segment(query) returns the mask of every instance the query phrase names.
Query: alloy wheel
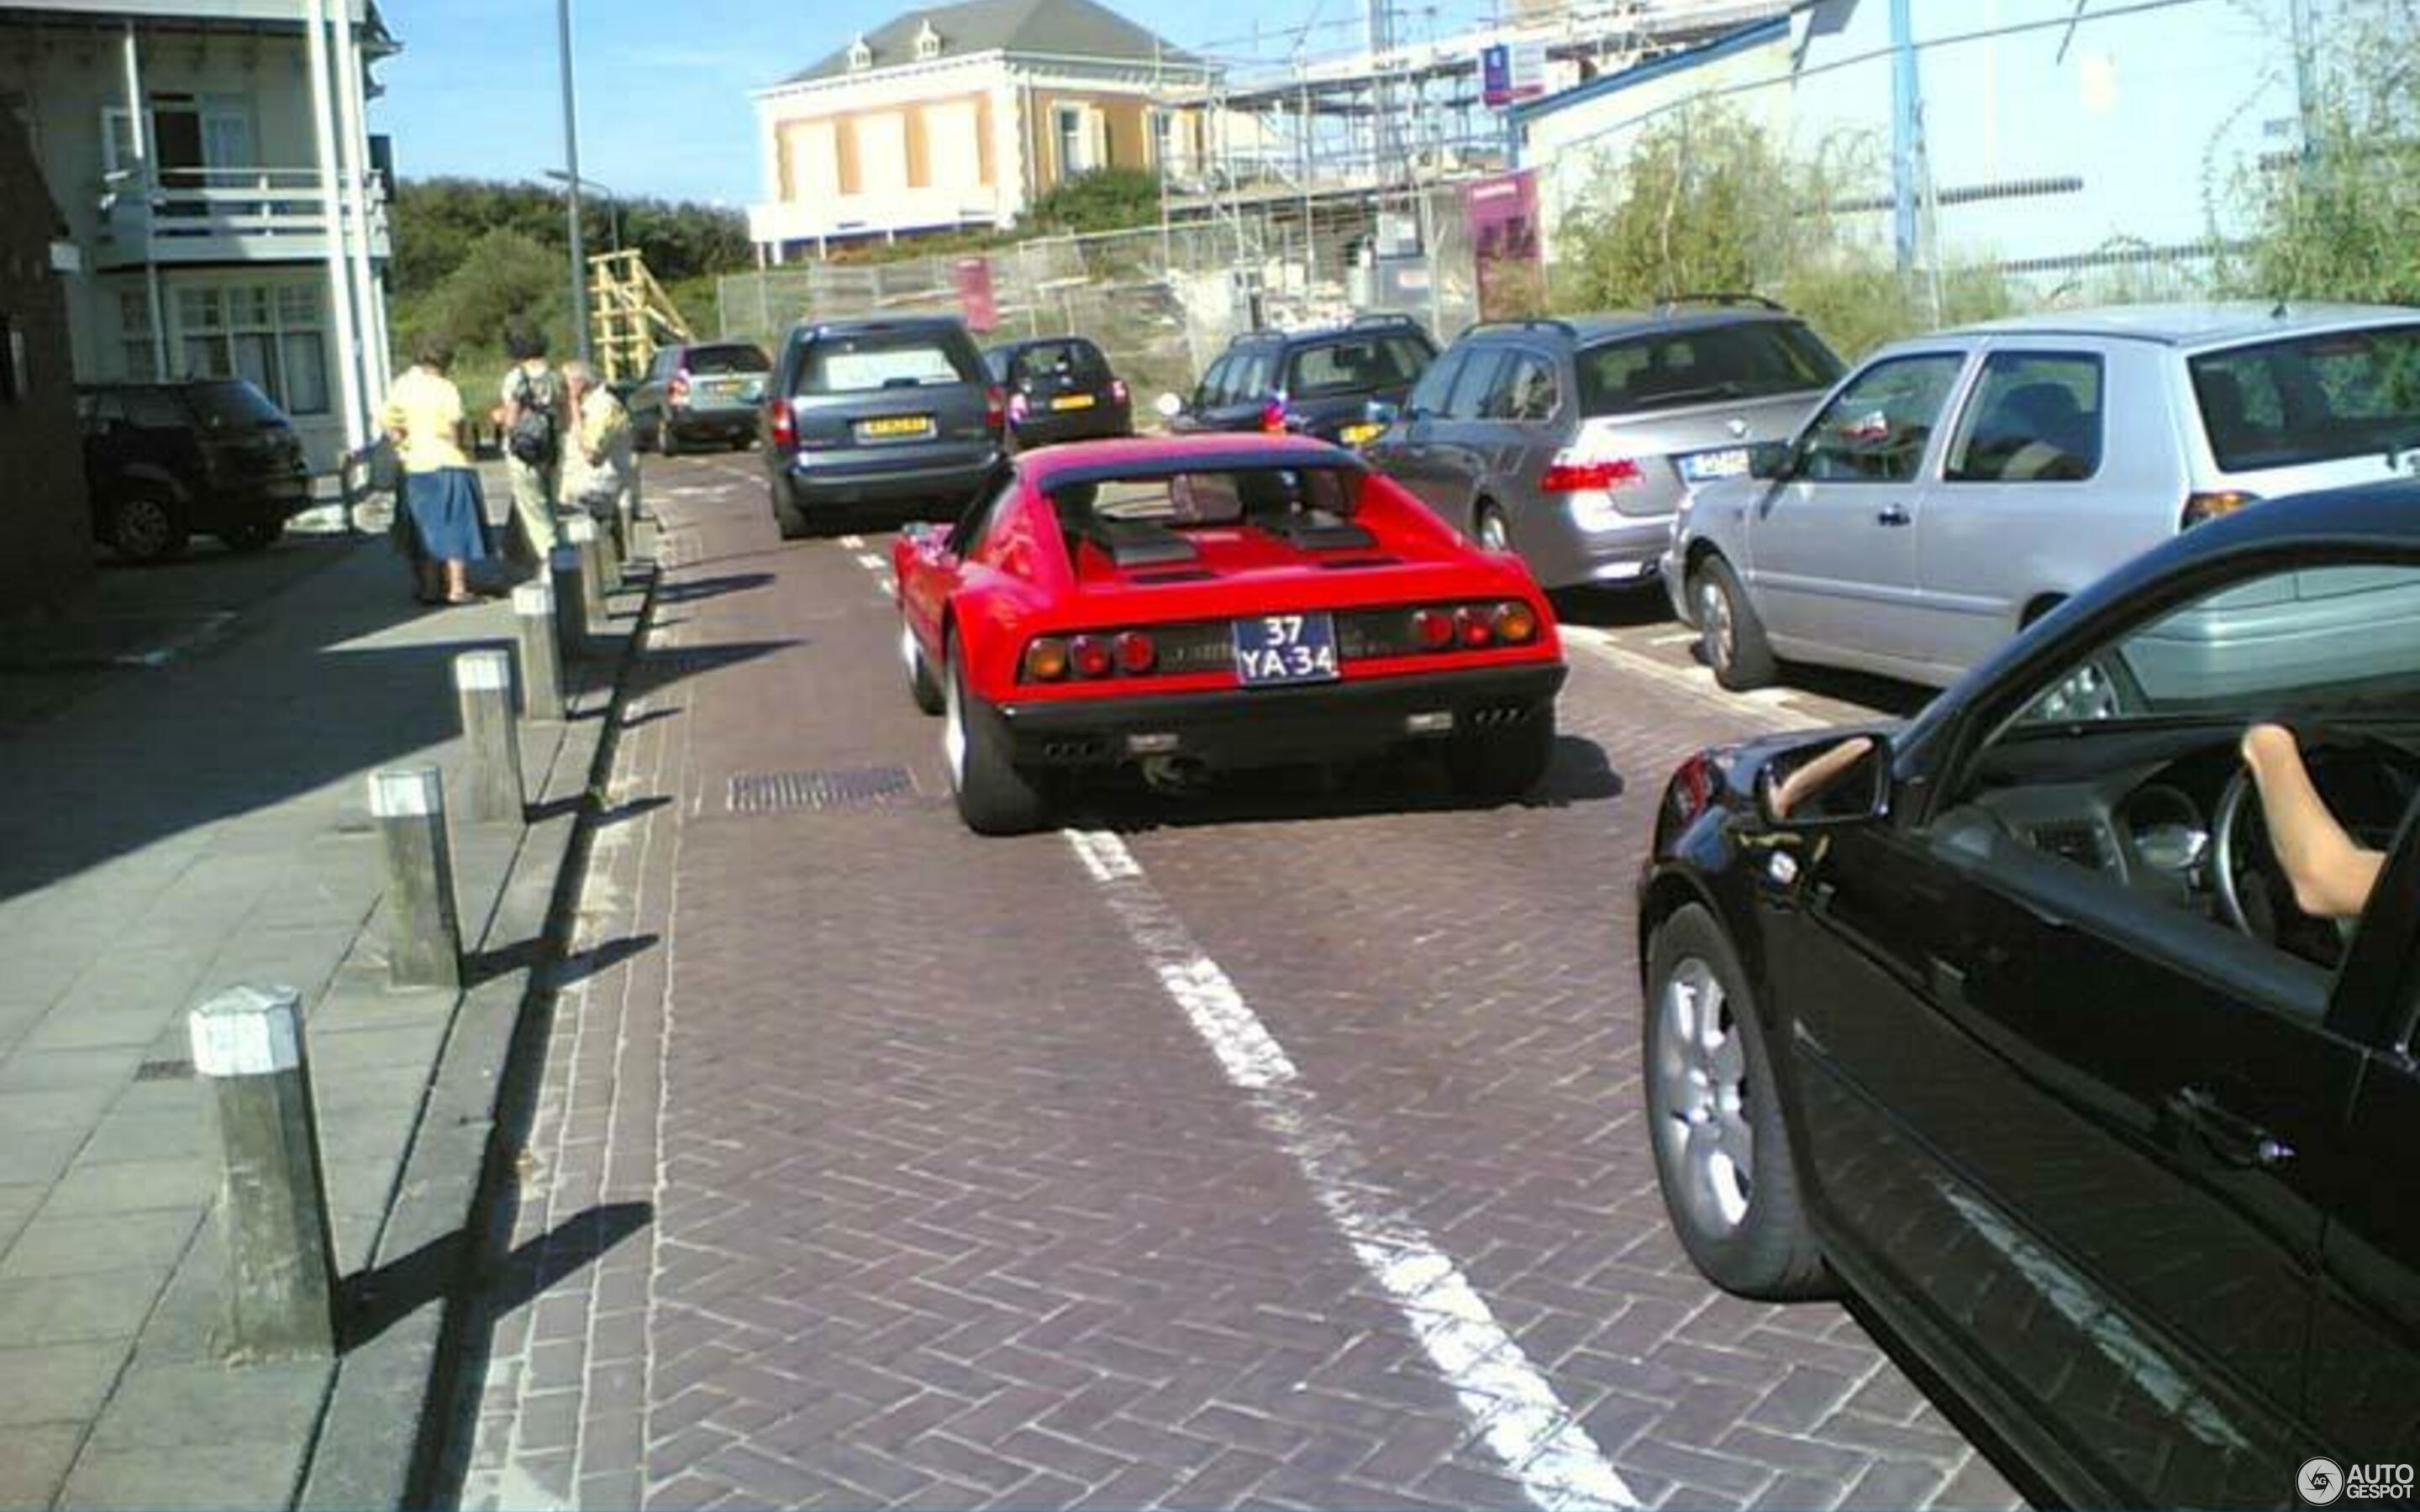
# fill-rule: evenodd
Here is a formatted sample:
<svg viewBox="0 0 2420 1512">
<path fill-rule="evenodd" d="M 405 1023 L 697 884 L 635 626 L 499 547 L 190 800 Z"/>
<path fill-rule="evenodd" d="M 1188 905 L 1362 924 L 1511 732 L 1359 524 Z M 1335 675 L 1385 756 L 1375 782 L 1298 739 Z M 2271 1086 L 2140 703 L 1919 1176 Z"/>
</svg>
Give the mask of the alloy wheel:
<svg viewBox="0 0 2420 1512">
<path fill-rule="evenodd" d="M 137 560 L 147 560 L 163 554 L 175 533 L 174 522 L 165 505 L 156 499 L 139 496 L 125 501 L 117 507 L 114 528 L 115 544 L 127 555 Z"/>
<path fill-rule="evenodd" d="M 1698 590 L 1699 619 L 1704 637 L 1709 661 L 1717 669 L 1730 666 L 1736 654 L 1736 626 L 1729 595 L 1710 573 L 1700 579 Z"/>
<path fill-rule="evenodd" d="M 1735 1232 L 1745 1219 L 1753 1191 L 1754 1146 L 1745 1048 L 1721 981 L 1709 963 L 1694 955 L 1679 962 L 1666 980 L 1655 1009 L 1661 1019 L 1656 1062 L 1651 1068 L 1668 1123 L 1656 1133 L 1692 1220 L 1709 1236 Z"/>
<path fill-rule="evenodd" d="M 942 740 L 945 757 L 954 788 L 964 788 L 968 746 L 961 673 L 953 655 L 947 667 L 944 682 L 944 721 Z"/>
</svg>

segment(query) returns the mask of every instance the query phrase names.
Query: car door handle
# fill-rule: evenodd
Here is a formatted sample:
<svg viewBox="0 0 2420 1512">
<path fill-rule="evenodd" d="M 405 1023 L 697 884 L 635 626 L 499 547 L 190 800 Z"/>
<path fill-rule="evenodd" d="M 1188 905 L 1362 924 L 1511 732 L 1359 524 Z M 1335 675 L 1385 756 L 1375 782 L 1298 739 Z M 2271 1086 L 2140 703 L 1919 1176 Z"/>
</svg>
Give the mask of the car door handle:
<svg viewBox="0 0 2420 1512">
<path fill-rule="evenodd" d="M 2259 1125 L 2225 1106 L 2214 1092 L 2203 1087 L 2189 1086 L 2177 1090 L 2168 1101 L 2167 1109 L 2180 1127 L 2191 1133 L 2225 1164 L 2243 1168 L 2274 1168 L 2288 1163 L 2297 1153 L 2292 1146 Z"/>
<path fill-rule="evenodd" d="M 1886 527 L 1902 527 L 1911 523 L 1912 517 L 1904 506 L 1895 504 L 1884 507 L 1877 513 L 1876 521 L 1879 525 Z"/>
</svg>

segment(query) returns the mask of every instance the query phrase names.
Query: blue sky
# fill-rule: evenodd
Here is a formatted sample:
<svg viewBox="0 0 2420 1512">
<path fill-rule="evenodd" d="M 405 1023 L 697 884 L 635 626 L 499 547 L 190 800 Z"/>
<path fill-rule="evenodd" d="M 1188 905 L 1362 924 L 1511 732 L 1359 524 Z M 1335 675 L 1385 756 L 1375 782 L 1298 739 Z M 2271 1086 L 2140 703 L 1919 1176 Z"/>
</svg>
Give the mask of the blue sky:
<svg viewBox="0 0 2420 1512">
<path fill-rule="evenodd" d="M 624 195 L 653 194 L 744 204 L 756 196 L 758 166 L 748 92 L 797 70 L 911 5 L 904 0 L 573 0 L 583 175 Z M 528 179 L 563 162 L 552 0 L 380 0 L 381 13 L 406 50 L 379 69 L 385 95 L 373 105 L 372 130 L 393 134 L 397 169 L 408 177 L 447 174 Z M 1183 46 L 1246 53 L 1257 22 L 1272 56 L 1282 53 L 1278 32 L 1311 23 L 1311 52 L 1349 47 L 1364 0 L 1110 0 L 1127 14 Z M 1435 9 L 1441 23 L 1485 10 L 1484 0 L 1441 0 L 1435 6 L 1399 1 L 1399 30 L 1424 37 Z"/>
</svg>

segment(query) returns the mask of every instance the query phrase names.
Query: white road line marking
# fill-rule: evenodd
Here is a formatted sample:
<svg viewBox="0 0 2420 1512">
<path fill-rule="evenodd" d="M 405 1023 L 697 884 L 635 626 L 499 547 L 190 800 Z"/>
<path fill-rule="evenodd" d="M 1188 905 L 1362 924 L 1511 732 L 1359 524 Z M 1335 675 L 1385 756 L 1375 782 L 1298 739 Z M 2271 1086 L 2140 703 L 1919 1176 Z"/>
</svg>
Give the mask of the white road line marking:
<svg viewBox="0 0 2420 1512">
<path fill-rule="evenodd" d="M 877 582 L 881 593 L 886 601 L 895 600 L 897 592 L 895 580 L 887 575 L 878 578 Z"/>
<path fill-rule="evenodd" d="M 1681 631 L 1658 635 L 1651 638 L 1649 643 L 1657 646 L 1668 646 L 1684 644 L 1696 641 L 1700 638 L 1697 631 Z"/>
<path fill-rule="evenodd" d="M 866 543 L 861 535 L 850 533 L 839 536 L 839 545 L 845 548 L 858 550 L 865 547 Z"/>
<path fill-rule="evenodd" d="M 885 566 L 882 558 L 874 553 L 861 551 L 856 556 L 857 563 L 870 572 L 878 572 Z"/>
<path fill-rule="evenodd" d="M 1783 709 L 1762 712 L 1791 696 L 1790 689 L 1761 689 L 1749 695 L 1734 695 L 1720 690 L 1704 671 L 1674 667 L 1614 641 L 1610 637 L 1591 626 L 1567 628 L 1564 639 L 1588 648 L 1628 672 L 1656 683 L 1697 702 L 1769 733 L 1807 728 L 1813 717 Z"/>
<path fill-rule="evenodd" d="M 1640 1500 L 1460 1272 L 1375 1178 L 1344 1123 L 1325 1113 L 1287 1054 L 1223 972 L 1200 948 L 1118 836 L 1106 831 L 1062 831 L 1136 944 L 1233 1085 L 1249 1093 L 1258 1120 L 1295 1162 L 1308 1185 L 1371 1277 L 1386 1291 L 1483 1439 L 1539 1508 L 1639 1507 Z"/>
</svg>

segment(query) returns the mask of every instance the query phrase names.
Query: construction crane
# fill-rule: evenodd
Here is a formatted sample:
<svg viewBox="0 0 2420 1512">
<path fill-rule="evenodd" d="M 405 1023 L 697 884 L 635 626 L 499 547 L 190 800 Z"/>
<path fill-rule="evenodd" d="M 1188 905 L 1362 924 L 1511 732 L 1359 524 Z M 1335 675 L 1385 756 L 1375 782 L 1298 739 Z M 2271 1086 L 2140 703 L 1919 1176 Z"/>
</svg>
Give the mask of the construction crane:
<svg viewBox="0 0 2420 1512">
<path fill-rule="evenodd" d="M 692 327 L 649 270 L 640 251 L 633 249 L 591 255 L 588 259 L 593 348 L 608 383 L 644 375 L 658 346 L 695 339 Z"/>
</svg>

